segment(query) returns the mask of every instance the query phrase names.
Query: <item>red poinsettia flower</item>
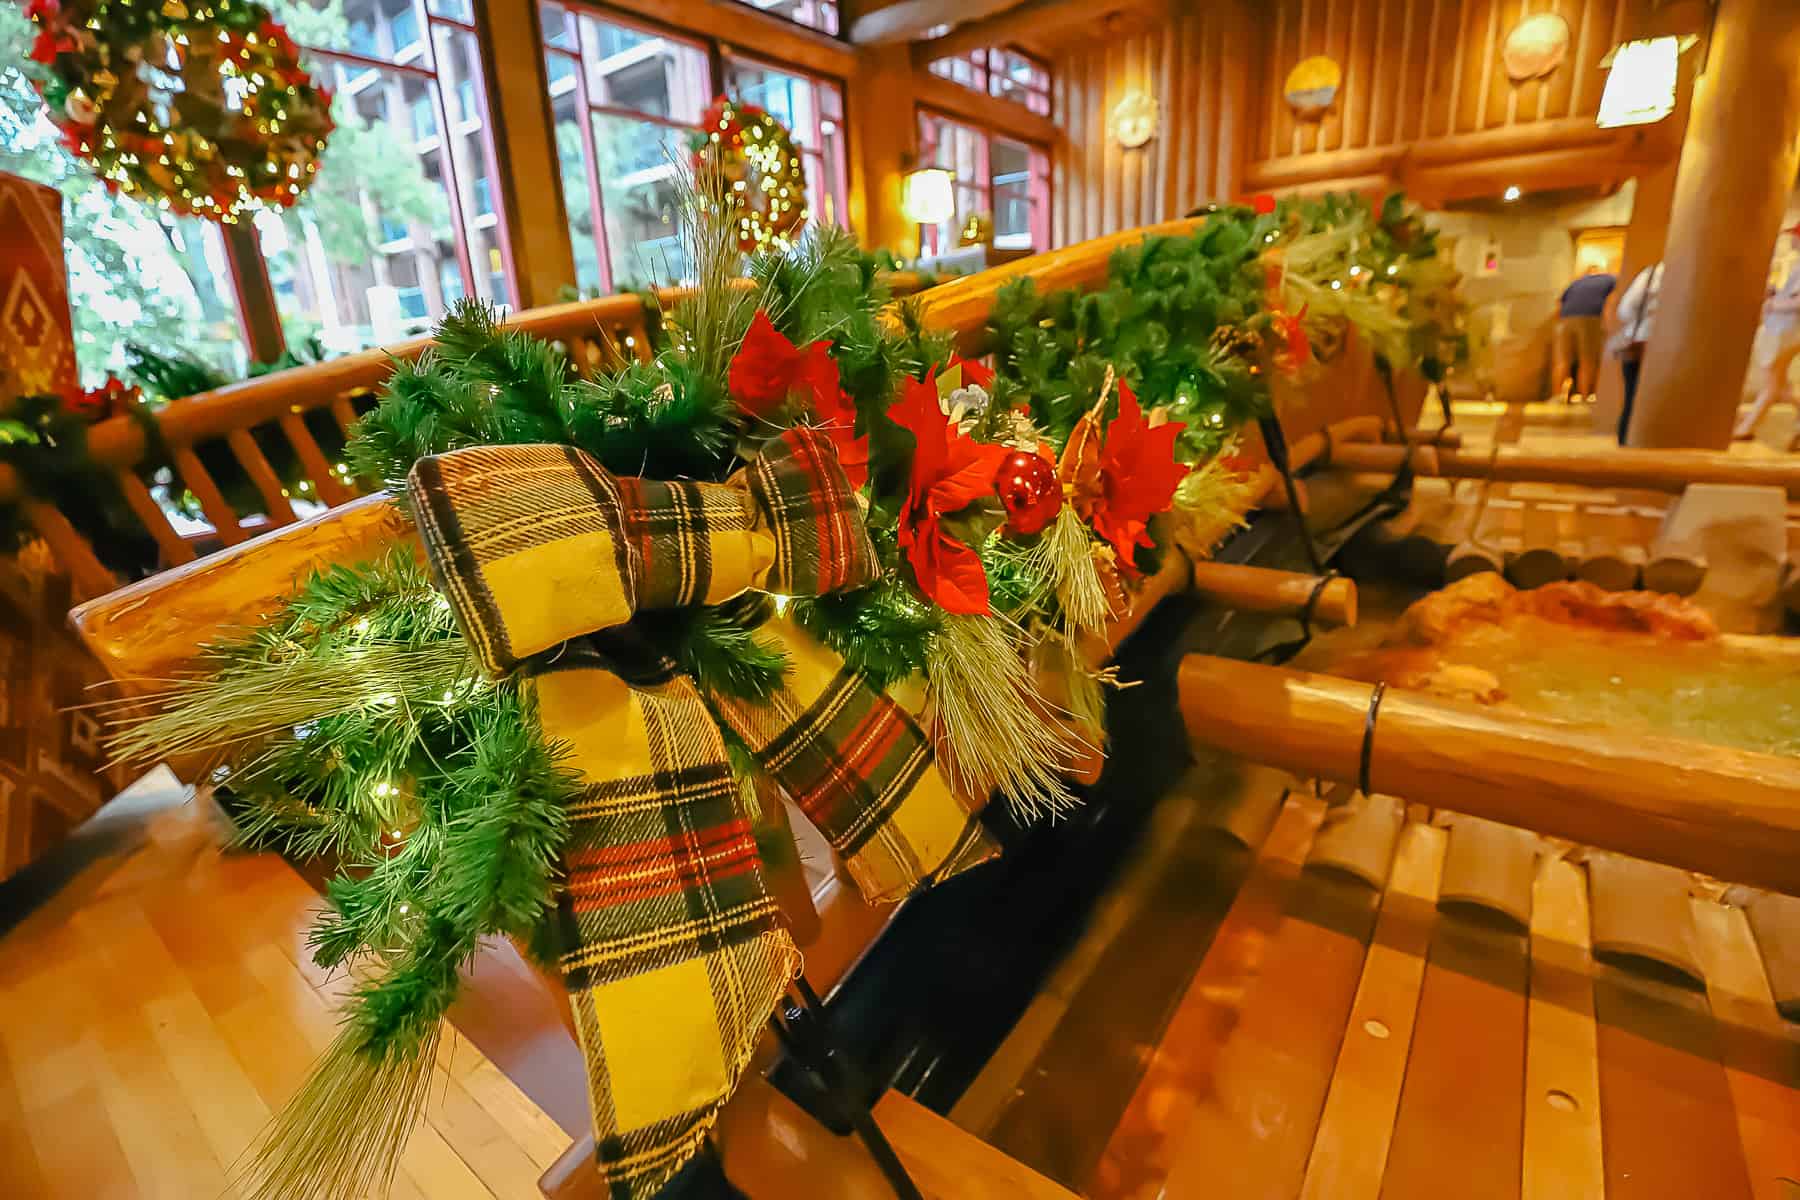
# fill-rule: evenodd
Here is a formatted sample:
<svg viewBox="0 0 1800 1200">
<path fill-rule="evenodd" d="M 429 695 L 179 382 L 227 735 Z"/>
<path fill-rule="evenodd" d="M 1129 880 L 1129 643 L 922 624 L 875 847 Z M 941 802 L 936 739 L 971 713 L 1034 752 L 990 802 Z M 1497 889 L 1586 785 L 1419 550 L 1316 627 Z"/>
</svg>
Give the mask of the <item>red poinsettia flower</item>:
<svg viewBox="0 0 1800 1200">
<path fill-rule="evenodd" d="M 1270 193 L 1258 193 L 1251 198 L 1251 206 L 1254 212 L 1259 215 L 1265 215 L 1274 213 L 1276 209 L 1276 198 Z"/>
<path fill-rule="evenodd" d="M 58 30 L 45 26 L 39 30 L 33 42 L 30 54 L 32 60 L 42 64 L 51 64 L 60 53 L 76 53 L 79 49 L 79 42 L 74 34 L 66 30 Z"/>
<path fill-rule="evenodd" d="M 848 394 L 839 386 L 829 401 L 822 397 L 815 397 L 814 412 L 818 420 L 818 427 L 824 431 L 833 443 L 838 461 L 852 486 L 859 488 L 867 481 L 869 466 L 868 437 L 856 437 L 855 432 L 856 411 Z"/>
<path fill-rule="evenodd" d="M 939 407 L 935 372 L 924 381 L 906 380 L 901 401 L 889 410 L 889 417 L 914 435 L 915 441 L 907 498 L 899 516 L 898 540 L 921 592 L 940 607 L 952 613 L 983 614 L 989 612 L 989 589 L 982 562 L 975 550 L 948 534 L 940 522 L 992 492 L 995 480 L 1008 451 L 1004 446 L 979 442 L 955 429 Z"/>
<path fill-rule="evenodd" d="M 840 390 L 838 367 L 829 354 L 830 342 L 818 340 L 801 349 L 775 329 L 765 310 L 758 310 L 728 371 L 728 387 L 741 411 L 756 419 L 769 419 L 780 406 L 798 396 L 814 412 L 823 412 L 835 407 Z"/>
<path fill-rule="evenodd" d="M 1174 445 L 1185 425 L 1174 421 L 1152 426 L 1145 417 L 1130 388 L 1121 379 L 1119 413 L 1108 426 L 1099 458 L 1100 491 L 1094 502 L 1091 518 L 1093 529 L 1114 548 L 1121 569 L 1135 573 L 1133 561 L 1137 547 L 1154 545 L 1146 532 L 1149 518 L 1170 508 L 1177 487 L 1186 474 L 1188 468 L 1174 459 Z"/>
<path fill-rule="evenodd" d="M 1308 306 L 1304 305 L 1298 313 L 1289 313 L 1278 310 L 1272 314 L 1272 325 L 1282 344 L 1275 354 L 1277 365 L 1290 374 L 1297 373 L 1312 361 L 1312 348 L 1303 326 Z"/>
</svg>

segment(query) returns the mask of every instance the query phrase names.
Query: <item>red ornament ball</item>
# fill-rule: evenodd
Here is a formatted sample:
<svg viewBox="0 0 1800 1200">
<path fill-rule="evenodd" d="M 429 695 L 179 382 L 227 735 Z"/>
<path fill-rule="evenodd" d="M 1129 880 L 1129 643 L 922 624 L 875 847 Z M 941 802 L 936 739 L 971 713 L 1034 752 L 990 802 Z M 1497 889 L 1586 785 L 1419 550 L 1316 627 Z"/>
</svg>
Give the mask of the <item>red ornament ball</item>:
<svg viewBox="0 0 1800 1200">
<path fill-rule="evenodd" d="M 1062 490 L 1053 465 L 1039 454 L 1023 451 L 1013 451 L 1004 458 L 996 480 L 996 491 L 1007 514 L 1006 532 L 1016 535 L 1027 536 L 1039 533 L 1056 518 L 1063 504 Z"/>
</svg>

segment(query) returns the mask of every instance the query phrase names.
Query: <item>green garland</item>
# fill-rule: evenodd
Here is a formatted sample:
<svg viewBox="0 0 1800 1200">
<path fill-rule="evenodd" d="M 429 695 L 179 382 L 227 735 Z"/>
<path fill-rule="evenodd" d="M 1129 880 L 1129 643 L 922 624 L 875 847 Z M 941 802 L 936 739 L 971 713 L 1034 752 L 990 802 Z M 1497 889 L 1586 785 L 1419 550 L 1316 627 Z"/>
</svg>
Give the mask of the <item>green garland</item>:
<svg viewBox="0 0 1800 1200">
<path fill-rule="evenodd" d="M 318 961 L 329 966 L 376 947 L 388 968 L 358 992 L 352 1015 L 354 1065 L 370 1088 L 415 1088 L 418 1058 L 455 989 L 456 969 L 483 936 L 503 934 L 536 944 L 549 916 L 570 780 L 516 688 L 481 680 L 444 604 L 409 555 L 335 569 L 311 578 L 266 628 L 214 654 L 208 677 L 183 688 L 176 706 L 138 726 L 116 745 L 122 757 L 155 756 L 226 746 L 232 785 L 245 799 L 244 838 L 304 856 L 333 851 L 352 869 L 329 890 L 333 911 L 314 935 Z M 871 534 L 885 563 L 898 563 L 893 508 L 913 436 L 887 416 L 899 380 L 949 363 L 950 338 L 924 330 L 912 305 L 890 321 L 876 262 L 839 233 L 824 233 L 790 252 L 753 261 L 754 301 L 719 285 L 668 316 L 654 361 L 583 381 L 554 346 L 499 325 L 491 311 L 462 303 L 443 321 L 433 351 L 396 369 L 347 450 L 355 474 L 397 485 L 419 457 L 469 445 L 550 441 L 580 447 L 617 473 L 722 479 L 740 462 L 740 429 L 725 371 L 758 306 L 796 347 L 825 338 L 871 454 Z M 1108 362 L 1143 391 L 1145 405 L 1172 406 L 1194 427 L 1180 449 L 1194 460 L 1211 452 L 1244 417 L 1267 408 L 1267 384 L 1242 339 L 1261 343 L 1272 327 L 1262 250 L 1352 218 L 1367 225 L 1367 208 L 1221 212 L 1192 237 L 1155 239 L 1113 257 L 1107 286 L 1091 296 L 1008 287 L 992 313 L 999 372 L 980 422 L 1012 421 L 1022 405 L 1044 437 L 1060 444 L 1098 391 Z M 933 607 L 895 570 L 865 590 L 792 602 L 790 615 L 883 688 L 946 670 L 979 682 L 996 654 L 1018 666 L 1020 649 L 1002 633 Z M 750 602 L 647 616 L 635 626 L 715 699 L 765 697 L 787 668 L 783 656 L 754 632 L 762 613 Z M 977 538 L 996 608 L 1026 627 L 1064 625 L 1040 556 L 1004 538 Z M 284 1120 L 327 1119 L 340 1095 L 308 1095 Z M 1196 472 L 1193 496 L 1216 500 L 1224 484 L 1211 472 Z"/>
</svg>

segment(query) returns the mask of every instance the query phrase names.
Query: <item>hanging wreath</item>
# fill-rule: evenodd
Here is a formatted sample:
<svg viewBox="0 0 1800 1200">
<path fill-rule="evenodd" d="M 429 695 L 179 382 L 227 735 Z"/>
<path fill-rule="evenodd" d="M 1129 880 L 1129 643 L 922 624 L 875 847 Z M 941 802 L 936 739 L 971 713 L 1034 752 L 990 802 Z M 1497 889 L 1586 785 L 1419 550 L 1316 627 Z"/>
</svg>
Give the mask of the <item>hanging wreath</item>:
<svg viewBox="0 0 1800 1200">
<path fill-rule="evenodd" d="M 249 208 L 292 205 L 312 181 L 332 127 L 330 96 L 299 63 L 299 48 L 264 6 L 244 0 L 75 0 L 29 0 L 28 13 L 39 29 L 30 56 L 44 68 L 34 82 L 70 151 L 91 164 L 106 186 L 180 214 L 230 222 Z"/>
<path fill-rule="evenodd" d="M 702 117 L 701 131 L 692 142 L 696 167 L 716 166 L 723 176 L 728 207 L 741 249 L 747 253 L 787 247 L 810 215 L 800 153 L 786 128 L 763 108 L 719 97 Z"/>
</svg>

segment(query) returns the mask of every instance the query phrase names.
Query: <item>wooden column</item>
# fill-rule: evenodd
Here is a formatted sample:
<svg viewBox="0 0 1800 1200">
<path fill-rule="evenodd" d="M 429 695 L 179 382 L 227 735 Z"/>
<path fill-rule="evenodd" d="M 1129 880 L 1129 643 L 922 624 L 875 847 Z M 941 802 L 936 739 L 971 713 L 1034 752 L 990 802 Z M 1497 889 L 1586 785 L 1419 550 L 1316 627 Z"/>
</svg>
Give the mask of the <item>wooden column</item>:
<svg viewBox="0 0 1800 1200">
<path fill-rule="evenodd" d="M 536 0 L 487 0 L 475 6 L 479 40 L 484 50 L 482 67 L 506 220 L 503 231 L 519 289 L 518 307 L 526 308 L 558 302 L 564 285 L 573 287 L 577 280 L 561 183 L 542 48 L 542 33 Z"/>
<path fill-rule="evenodd" d="M 916 154 L 917 122 L 912 58 L 906 43 L 860 48 L 854 73 L 848 78 L 847 116 L 855 158 L 850 205 L 852 225 L 865 248 L 884 247 L 906 257 L 918 252 L 918 228 L 900 211 L 901 180 Z"/>
<path fill-rule="evenodd" d="M 1681 156 L 1678 152 L 1636 174 L 1632 208 L 1617 286 L 1610 299 L 1609 313 L 1638 271 L 1663 259 Z M 1659 6 L 1638 36 L 1693 35 L 1701 40 L 1681 57 L 1675 110 L 1669 117 L 1671 139 L 1678 148 L 1684 143 L 1692 111 L 1695 83 L 1705 55 L 1709 9 L 1705 0 L 1677 0 Z M 1595 431 L 1609 433 L 1615 431 L 1623 402 L 1623 377 L 1617 358 L 1607 355 L 1602 359 L 1594 415 Z"/>
<path fill-rule="evenodd" d="M 1658 312 L 1648 347 L 1629 443 L 1639 447 L 1727 447 L 1764 297 L 1768 266 L 1800 159 L 1800 7 L 1790 0 L 1719 0 L 1705 73 L 1698 84 L 1674 196 Z"/>
<path fill-rule="evenodd" d="M 247 217 L 232 223 L 219 225 L 236 295 L 239 320 L 250 362 L 274 362 L 282 356 L 286 346 L 272 284 L 261 250 L 259 238 L 254 222 Z"/>
</svg>

